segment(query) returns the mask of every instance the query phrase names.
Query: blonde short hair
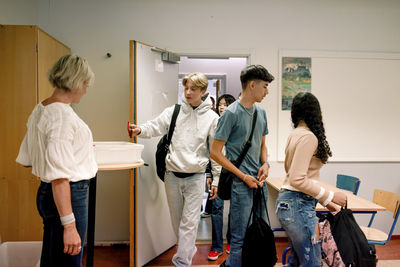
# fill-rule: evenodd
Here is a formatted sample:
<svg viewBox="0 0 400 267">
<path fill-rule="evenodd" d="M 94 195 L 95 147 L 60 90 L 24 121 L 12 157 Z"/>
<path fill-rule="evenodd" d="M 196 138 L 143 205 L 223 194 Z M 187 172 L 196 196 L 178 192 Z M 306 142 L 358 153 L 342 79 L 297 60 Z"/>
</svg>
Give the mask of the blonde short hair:
<svg viewBox="0 0 400 267">
<path fill-rule="evenodd" d="M 93 84 L 94 80 L 94 74 L 91 69 L 86 59 L 75 55 L 68 54 L 61 57 L 49 71 L 48 74 L 48 79 L 53 86 L 53 87 L 62 89 L 66 91 L 80 90 L 85 83 L 89 86 Z"/>
<path fill-rule="evenodd" d="M 207 89 L 208 85 L 208 80 L 206 76 L 202 73 L 198 72 L 194 72 L 186 75 L 185 76 L 182 80 L 182 85 L 185 86 L 186 86 L 187 81 L 190 80 L 193 82 L 194 86 L 200 88 L 201 91 L 203 91 Z"/>
</svg>

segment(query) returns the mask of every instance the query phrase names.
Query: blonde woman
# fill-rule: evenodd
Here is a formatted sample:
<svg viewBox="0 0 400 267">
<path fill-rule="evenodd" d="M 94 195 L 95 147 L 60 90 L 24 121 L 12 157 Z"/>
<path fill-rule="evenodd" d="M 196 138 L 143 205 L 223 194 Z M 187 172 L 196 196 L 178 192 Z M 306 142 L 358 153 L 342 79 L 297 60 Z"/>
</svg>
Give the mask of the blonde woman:
<svg viewBox="0 0 400 267">
<path fill-rule="evenodd" d="M 166 161 L 165 187 L 173 229 L 178 238 L 178 249 L 172 260 L 174 265 L 180 267 L 190 266 L 197 249 L 195 243 L 204 189 L 204 175 L 209 159 L 209 152 L 217 125 L 218 115 L 213 111 L 210 96 L 206 93 L 208 81 L 205 75 L 201 73 L 190 73 L 183 78 L 184 93 L 182 99 L 182 105 L 176 121 L 176 125 L 167 156 Z M 131 134 L 146 138 L 161 136 L 167 134 L 175 106 L 171 106 L 166 109 L 156 118 L 141 125 L 131 125 Z M 218 182 L 221 167 L 213 161 L 211 161 L 213 178 Z M 217 187 L 213 185 L 211 193 L 215 199 L 217 193 Z"/>
<path fill-rule="evenodd" d="M 83 246 L 87 225 L 87 209 L 86 198 L 88 190 L 89 180 L 97 173 L 97 165 L 94 157 L 92 133 L 88 127 L 71 108 L 71 103 L 78 103 L 94 80 L 94 75 L 87 61 L 83 58 L 76 55 L 66 55 L 61 57 L 49 72 L 48 79 L 54 87 L 54 91 L 52 95 L 37 105 L 32 112 L 27 123 L 27 132 L 24 138 L 16 161 L 25 166 L 31 166 L 33 174 L 41 178 L 41 182 L 37 195 L 37 206 L 39 213 L 43 220 L 44 227 L 43 244 L 41 258 L 41 266 L 59 266 L 78 267 L 82 265 Z"/>
</svg>

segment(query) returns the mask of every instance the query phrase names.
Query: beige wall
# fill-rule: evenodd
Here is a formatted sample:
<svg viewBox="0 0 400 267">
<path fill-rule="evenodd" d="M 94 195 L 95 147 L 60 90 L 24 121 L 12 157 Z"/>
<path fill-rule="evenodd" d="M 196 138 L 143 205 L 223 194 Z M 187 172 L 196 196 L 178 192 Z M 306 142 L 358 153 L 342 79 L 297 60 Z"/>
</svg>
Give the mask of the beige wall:
<svg viewBox="0 0 400 267">
<path fill-rule="evenodd" d="M 6 0 L 1 3 L 0 14 L 0 24 L 36 24 L 67 45 L 76 53 L 87 57 L 96 75 L 95 84 L 76 108 L 77 112 L 89 125 L 93 131 L 95 140 L 127 140 L 125 125 L 129 115 L 128 70 L 128 41 L 134 39 L 179 53 L 217 55 L 221 54 L 250 55 L 251 63 L 263 64 L 274 74 L 278 73 L 278 49 L 380 52 L 400 52 L 400 36 L 397 29 L 400 24 L 400 2 L 395 0 L 376 1 L 372 0 L 334 1 L 309 0 L 265 1 L 241 1 L 223 0 L 219 1 L 149 0 L 88 0 L 84 1 L 38 0 L 34 2 L 27 0 Z M 129 240 L 128 201 L 128 173 L 122 171 L 99 174 L 98 191 L 96 240 Z M 342 172 L 361 177 L 360 195 L 371 199 L 373 189 L 377 187 L 400 193 L 400 163 L 337 163 L 330 164 L 322 172 L 324 180 L 334 182 L 336 173 Z M 270 95 L 262 104 L 267 110 L 270 132 L 267 140 L 272 161 L 276 160 L 278 101 L 277 83 L 273 82 L 270 87 Z M 282 164 L 273 162 L 271 173 L 275 176 L 284 174 Z M 340 76 L 331 82 L 340 83 Z M 107 51 L 112 54 L 112 58 L 106 58 Z"/>
</svg>

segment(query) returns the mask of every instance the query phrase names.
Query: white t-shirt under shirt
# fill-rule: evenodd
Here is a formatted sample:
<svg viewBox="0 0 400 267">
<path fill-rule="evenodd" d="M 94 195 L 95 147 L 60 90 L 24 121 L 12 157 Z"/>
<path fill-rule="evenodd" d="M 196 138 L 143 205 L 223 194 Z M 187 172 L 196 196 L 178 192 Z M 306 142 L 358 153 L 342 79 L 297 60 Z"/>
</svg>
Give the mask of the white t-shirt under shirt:
<svg viewBox="0 0 400 267">
<path fill-rule="evenodd" d="M 32 173 L 40 178 L 44 182 L 50 182 L 55 179 L 66 178 L 73 182 L 90 179 L 95 176 L 98 168 L 95 160 L 92 134 L 89 128 L 78 116 L 73 110 L 69 104 L 55 102 L 45 106 L 40 103 L 33 110 L 28 120 L 27 127 L 27 132 L 24 138 L 16 161 L 25 166 L 32 166 Z"/>
</svg>

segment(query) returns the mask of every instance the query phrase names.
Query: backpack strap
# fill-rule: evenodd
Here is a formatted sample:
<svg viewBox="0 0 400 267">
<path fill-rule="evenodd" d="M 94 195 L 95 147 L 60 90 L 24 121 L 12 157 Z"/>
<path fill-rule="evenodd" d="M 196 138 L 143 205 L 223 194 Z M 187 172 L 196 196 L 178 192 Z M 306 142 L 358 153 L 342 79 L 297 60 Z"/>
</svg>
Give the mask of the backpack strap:
<svg viewBox="0 0 400 267">
<path fill-rule="evenodd" d="M 174 111 L 172 116 L 170 125 L 167 139 L 166 144 L 165 144 L 167 148 L 169 147 L 172 137 L 176 123 L 177 117 L 179 113 L 181 105 L 177 104 L 175 104 L 175 106 Z"/>
</svg>

